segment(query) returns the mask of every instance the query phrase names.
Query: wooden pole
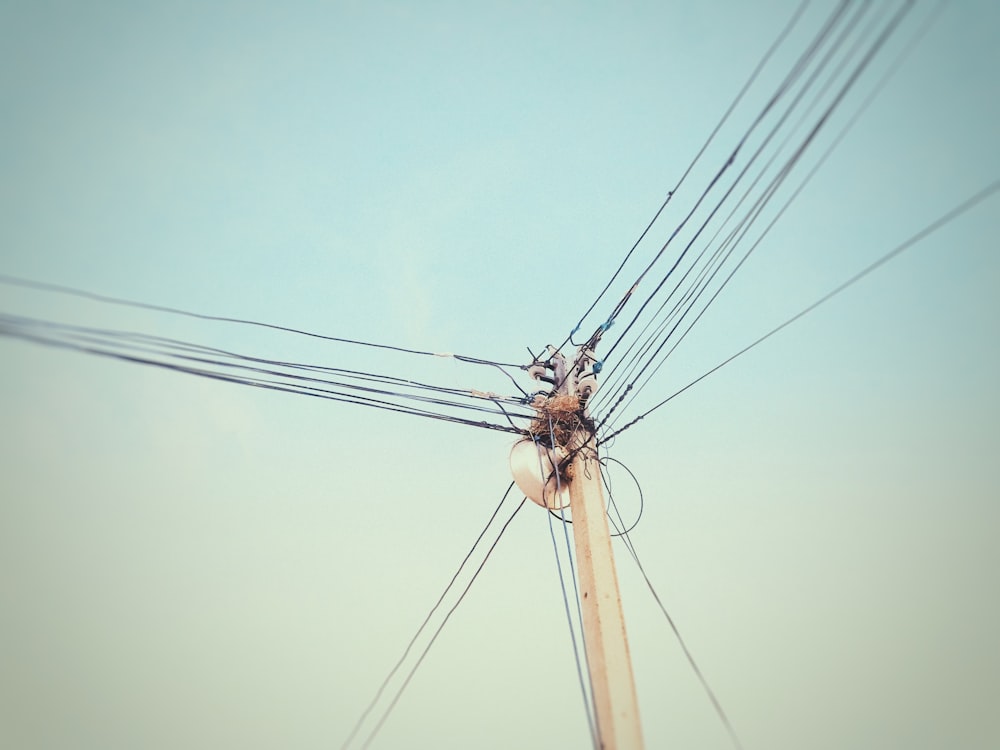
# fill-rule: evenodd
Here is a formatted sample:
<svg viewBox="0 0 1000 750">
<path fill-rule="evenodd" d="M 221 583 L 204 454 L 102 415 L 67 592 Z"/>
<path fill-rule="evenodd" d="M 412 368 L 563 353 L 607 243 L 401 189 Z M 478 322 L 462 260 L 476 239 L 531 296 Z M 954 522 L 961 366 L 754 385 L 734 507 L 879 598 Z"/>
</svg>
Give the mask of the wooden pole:
<svg viewBox="0 0 1000 750">
<path fill-rule="evenodd" d="M 597 718 L 597 728 L 601 750 L 640 750 L 644 747 L 639 718 L 637 698 L 618 585 L 596 451 L 589 445 L 577 451 L 572 464 L 572 475 L 569 485 L 577 568 L 583 618 L 584 639 Z"/>
</svg>

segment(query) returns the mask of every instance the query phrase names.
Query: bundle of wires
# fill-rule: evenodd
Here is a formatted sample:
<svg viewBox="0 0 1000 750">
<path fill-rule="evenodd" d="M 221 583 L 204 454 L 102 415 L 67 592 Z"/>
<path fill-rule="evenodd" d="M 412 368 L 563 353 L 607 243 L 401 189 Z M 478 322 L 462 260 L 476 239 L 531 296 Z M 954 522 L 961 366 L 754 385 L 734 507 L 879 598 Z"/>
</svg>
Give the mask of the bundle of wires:
<svg viewBox="0 0 1000 750">
<path fill-rule="evenodd" d="M 602 386 L 588 406 L 603 440 L 633 425 L 619 426 L 635 410 L 638 397 L 758 247 L 936 19 L 940 7 L 916 29 L 841 127 L 836 135 L 826 137 L 831 125 L 864 75 L 910 14 L 913 4 L 853 4 L 841 2 L 803 38 L 790 68 L 779 75 L 768 93 L 759 90 L 776 53 L 788 53 L 793 29 L 803 21 L 806 2 L 801 5 L 769 48 L 702 147 L 609 280 L 562 343 L 602 349 Z M 727 146 L 716 143 L 744 99 L 755 97 L 764 103 Z M 624 290 L 611 311 L 592 322 L 594 333 L 583 342 L 573 341 L 574 334 L 594 319 L 603 299 L 616 287 Z M 687 209 L 668 229 L 667 239 L 658 247 L 643 251 L 655 229 L 669 222 L 667 209 L 681 202 Z M 702 174 L 702 185 L 691 184 L 696 174 Z M 645 297 L 638 301 L 646 285 L 652 285 Z M 822 154 L 813 156 L 819 145 L 826 145 Z"/>
<path fill-rule="evenodd" d="M 517 422 L 532 418 L 523 408 L 524 395 L 508 396 L 479 390 L 426 383 L 408 377 L 328 365 L 250 355 L 191 341 L 134 331 L 85 326 L 0 312 L 0 335 L 40 344 L 131 363 L 146 365 L 223 382 L 368 407 L 488 429 L 520 434 Z M 74 294 L 116 304 L 126 304 L 179 315 L 275 329 L 282 332 L 360 346 L 379 348 L 410 355 L 446 357 L 499 369 L 509 376 L 504 364 L 460 355 L 437 355 L 433 353 L 331 337 L 255 321 L 221 317 L 95 295 L 87 292 L 0 276 L 0 283 L 39 287 L 47 291 Z"/>
</svg>

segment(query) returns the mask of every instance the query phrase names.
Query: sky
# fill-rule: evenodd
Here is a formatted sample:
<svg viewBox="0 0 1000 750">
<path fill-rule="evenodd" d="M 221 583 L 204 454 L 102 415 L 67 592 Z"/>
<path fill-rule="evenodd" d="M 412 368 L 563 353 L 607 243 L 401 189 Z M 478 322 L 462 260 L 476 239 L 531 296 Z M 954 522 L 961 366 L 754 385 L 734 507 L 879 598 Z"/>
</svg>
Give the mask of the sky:
<svg viewBox="0 0 1000 750">
<path fill-rule="evenodd" d="M 399 346 L 526 364 L 532 352 L 562 341 L 612 274 L 798 5 L 794 3 L 96 3 L 0 2 L 0 273 L 127 298 Z M 249 388 L 0 338 L 0 746 L 29 748 L 339 747 L 493 513 L 509 483 L 510 434 Z M 632 538 L 644 567 L 747 748 L 996 748 L 1000 739 L 994 704 L 1000 691 L 996 454 L 1000 443 L 1000 266 L 995 195 L 620 435 L 607 451 L 636 474 L 646 504 Z M 975 1 L 947 3 L 926 35 L 633 407 L 634 417 L 791 316 L 1000 176 L 999 7 Z M 586 748 L 589 738 L 547 515 L 528 504 L 515 518 L 370 747 Z M 412 357 L 0 285 L 0 312 L 175 337 L 267 357 L 353 368 L 506 393 L 514 386 L 495 370 L 447 359 Z M 614 547 L 647 747 L 733 747 L 624 546 Z M 731 145 L 834 4 L 816 2 L 718 138 Z M 920 2 L 844 106 L 841 124 L 937 5 Z M 696 169 L 639 255 L 649 259 L 713 169 Z M 612 463 L 608 475 L 622 515 L 634 518 L 640 500 L 629 475 Z M 587 322 L 596 327 L 614 304 L 606 297 Z M 625 273 L 611 292 L 620 296 L 636 277 Z"/>
</svg>

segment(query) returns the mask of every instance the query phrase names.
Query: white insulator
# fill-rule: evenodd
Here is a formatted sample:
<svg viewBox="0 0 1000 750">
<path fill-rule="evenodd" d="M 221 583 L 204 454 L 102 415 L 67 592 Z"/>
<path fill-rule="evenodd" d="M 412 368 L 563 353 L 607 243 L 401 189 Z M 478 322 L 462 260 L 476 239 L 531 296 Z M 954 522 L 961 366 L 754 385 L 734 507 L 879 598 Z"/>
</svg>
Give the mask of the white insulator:
<svg viewBox="0 0 1000 750">
<path fill-rule="evenodd" d="M 577 393 L 583 398 L 589 398 L 596 392 L 598 385 L 597 377 L 594 374 L 590 373 L 580 379 L 577 385 Z"/>
<path fill-rule="evenodd" d="M 555 465 L 567 457 L 567 453 L 561 446 L 553 449 L 540 445 L 529 439 L 524 439 L 515 444 L 510 452 L 510 466 L 515 483 L 523 494 L 541 507 L 557 510 L 569 507 L 570 503 L 569 489 L 565 480 L 557 479 Z"/>
</svg>

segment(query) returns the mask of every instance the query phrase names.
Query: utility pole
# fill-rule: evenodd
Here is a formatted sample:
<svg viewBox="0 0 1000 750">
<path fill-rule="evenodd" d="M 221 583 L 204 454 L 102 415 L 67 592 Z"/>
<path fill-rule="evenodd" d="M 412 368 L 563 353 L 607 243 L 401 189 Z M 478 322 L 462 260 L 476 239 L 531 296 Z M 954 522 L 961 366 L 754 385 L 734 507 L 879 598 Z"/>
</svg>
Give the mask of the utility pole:
<svg viewBox="0 0 1000 750">
<path fill-rule="evenodd" d="M 585 646 L 597 719 L 597 728 L 602 750 L 641 750 L 643 744 L 636 691 L 620 596 L 596 449 L 590 443 L 578 450 L 573 459 L 572 474 L 569 484 L 578 580 L 580 589 Z"/>
<path fill-rule="evenodd" d="M 640 750 L 644 747 L 634 680 L 601 480 L 594 427 L 586 412 L 586 403 L 597 387 L 596 375 L 600 369 L 591 347 L 584 345 L 568 363 L 559 352 L 550 350 L 548 361 L 535 363 L 528 371 L 534 378 L 552 383 L 553 389 L 548 398 L 535 398 L 541 427 L 547 421 L 552 444 L 568 437 L 565 444 L 548 446 L 547 466 L 552 466 L 552 476 L 541 478 L 542 498 L 531 498 L 545 507 L 564 507 L 564 495 L 553 491 L 553 483 L 568 485 L 583 620 L 584 642 L 597 721 L 600 750 Z M 568 464 L 559 465 L 559 456 L 567 456 Z M 558 430 L 552 426 L 558 420 Z"/>
</svg>

